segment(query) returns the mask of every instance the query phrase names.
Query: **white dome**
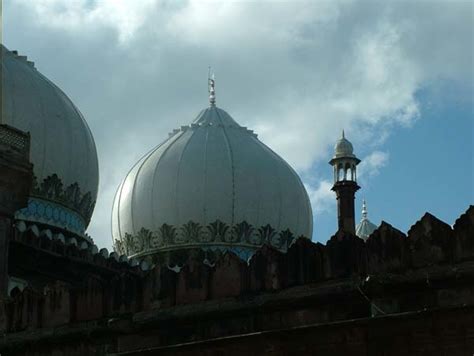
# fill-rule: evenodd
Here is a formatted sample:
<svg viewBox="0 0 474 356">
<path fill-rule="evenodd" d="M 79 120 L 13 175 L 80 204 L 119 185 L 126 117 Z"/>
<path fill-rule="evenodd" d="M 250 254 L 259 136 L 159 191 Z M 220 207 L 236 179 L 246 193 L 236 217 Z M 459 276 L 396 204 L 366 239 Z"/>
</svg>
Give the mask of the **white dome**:
<svg viewBox="0 0 474 356">
<path fill-rule="evenodd" d="M 365 199 L 363 202 L 362 214 L 362 218 L 359 224 L 357 225 L 356 230 L 356 235 L 360 238 L 366 241 L 369 237 L 377 228 L 377 226 L 371 222 L 368 218 L 368 214 Z"/>
<path fill-rule="evenodd" d="M 132 168 L 120 186 L 115 197 L 112 215 L 112 235 L 122 252 L 130 254 L 143 253 L 189 246 L 219 245 L 249 248 L 255 248 L 266 242 L 282 249 L 287 247 L 289 235 L 312 237 L 312 213 L 307 193 L 298 175 L 285 161 L 260 141 L 253 132 L 237 124 L 224 110 L 211 106 L 201 112 L 192 124 L 173 131 L 169 138 L 146 155 Z"/>
<path fill-rule="evenodd" d="M 2 46 L 2 97 L 3 101 L 1 123 L 6 124 L 30 133 L 31 139 L 30 159 L 34 166 L 35 181 L 28 207 L 17 212 L 17 218 L 48 224 L 79 234 L 83 234 L 91 216 L 97 195 L 98 185 L 98 163 L 95 145 L 91 132 L 82 115 L 68 97 L 55 85 L 40 73 L 26 58 L 8 50 Z"/>
</svg>

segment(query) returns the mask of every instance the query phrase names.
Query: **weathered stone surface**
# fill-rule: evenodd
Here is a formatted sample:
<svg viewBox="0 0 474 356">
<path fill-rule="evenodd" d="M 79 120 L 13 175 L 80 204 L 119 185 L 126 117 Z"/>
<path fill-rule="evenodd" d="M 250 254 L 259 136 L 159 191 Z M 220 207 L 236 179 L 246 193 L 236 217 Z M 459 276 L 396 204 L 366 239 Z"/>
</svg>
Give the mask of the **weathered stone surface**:
<svg viewBox="0 0 474 356">
<path fill-rule="evenodd" d="M 226 253 L 216 262 L 212 272 L 210 283 L 210 296 L 212 299 L 216 299 L 235 296 L 239 295 L 248 288 L 248 268 L 245 262 L 240 259 L 239 257 L 232 253 Z"/>
<path fill-rule="evenodd" d="M 100 319 L 106 316 L 107 312 L 107 309 L 105 305 L 104 282 L 93 278 L 88 279 L 84 288 L 72 291 L 71 305 L 72 309 L 72 313 L 71 318 L 75 321 L 79 322 Z"/>
<path fill-rule="evenodd" d="M 43 292 L 44 294 L 43 323 L 43 327 L 52 327 L 64 325 L 71 321 L 70 290 L 67 284 L 58 281 L 52 285 L 46 286 Z"/>
<path fill-rule="evenodd" d="M 453 260 L 453 232 L 450 226 L 427 212 L 419 221 L 412 226 L 408 232 L 408 245 L 410 250 L 411 260 L 411 267 L 416 268 L 441 263 L 447 263 Z"/>
<path fill-rule="evenodd" d="M 329 277 L 329 267 L 327 257 L 325 253 L 325 246 L 319 243 L 314 243 L 304 238 L 298 238 L 288 250 L 286 264 L 287 262 L 288 284 L 290 286 L 298 285 L 320 281 Z"/>
<path fill-rule="evenodd" d="M 196 253 L 191 253 L 186 263 L 177 276 L 176 297 L 176 304 L 184 304 L 195 303 L 206 300 L 209 295 L 209 287 L 210 271 L 208 266 L 204 265 Z"/>
<path fill-rule="evenodd" d="M 401 272 L 409 266 L 409 259 L 407 245 L 406 235 L 394 228 L 389 224 L 384 221 L 380 225 L 367 240 L 366 242 L 368 266 L 368 274 L 391 272 Z"/>
<path fill-rule="evenodd" d="M 356 236 L 349 234 L 345 234 L 339 231 L 327 242 L 326 249 L 330 271 L 327 275 L 333 278 L 347 277 L 356 274 L 364 274 L 367 269 L 367 259 L 365 245 L 364 241 Z"/>
<path fill-rule="evenodd" d="M 470 259 L 474 259 L 474 207 L 472 204 L 463 215 L 461 215 L 456 221 L 453 228 L 455 240 L 454 245 L 454 259 L 457 261 L 461 261 Z"/>
<path fill-rule="evenodd" d="M 126 324 L 105 333 L 106 328 L 95 325 L 84 325 L 80 327 L 60 329 L 55 335 L 47 332 L 42 334 L 24 333 L 21 337 L 28 342 L 22 344 L 18 339 L 9 341 L 14 347 L 2 349 L 9 355 L 31 355 L 35 356 L 58 355 L 209 355 L 260 355 L 264 354 L 279 355 L 329 355 L 344 356 L 348 355 L 375 356 L 381 355 L 394 356 L 444 355 L 461 356 L 471 355 L 474 350 L 474 313 L 472 308 L 456 308 L 443 310 L 425 311 L 330 323 L 317 323 L 294 327 L 287 327 L 257 332 L 242 332 L 231 337 L 214 337 L 216 329 L 208 329 L 209 338 L 180 342 L 173 325 L 170 325 L 171 333 L 164 329 L 137 330 Z M 175 343 L 166 343 L 175 335 Z"/>
<path fill-rule="evenodd" d="M 249 274 L 250 290 L 254 292 L 274 290 L 278 290 L 284 288 L 287 284 L 287 271 L 285 267 L 287 263 L 285 255 L 273 248 L 267 245 L 265 245 L 255 253 L 250 260 L 248 268 Z"/>
<path fill-rule="evenodd" d="M 0 325 L 12 338 L 23 332 L 55 331 L 82 323 L 105 322 L 101 342 L 113 348 L 118 344 L 131 351 L 137 345 L 160 347 L 181 343 L 254 333 L 280 328 L 301 327 L 308 324 L 363 318 L 371 316 L 467 305 L 473 305 L 474 261 L 469 249 L 474 221 L 471 208 L 456 222 L 454 229 L 428 214 L 412 227 L 408 237 L 384 222 L 366 242 L 352 235 L 339 232 L 325 245 L 298 238 L 285 254 L 267 246 L 259 250 L 247 263 L 232 253 L 221 254 L 214 260 L 204 262 L 203 251 L 188 251 L 180 266 L 158 264 L 146 272 L 110 257 L 85 251 L 74 245 L 66 245 L 57 239 L 49 239 L 31 229 L 24 231 L 15 230 L 10 246 L 11 265 L 14 271 L 30 278 L 34 283 L 23 291 L 15 290 L 10 299 L 0 303 Z M 339 335 L 326 335 L 332 346 L 342 342 Z M 358 331 L 343 337 L 351 344 L 356 340 Z M 278 341 L 272 340 L 267 346 L 279 354 Z M 94 341 L 90 340 L 85 345 L 95 350 Z M 396 347 L 403 351 L 403 342 L 397 340 Z M 50 346 L 60 354 L 63 346 Z M 369 339 L 367 346 L 379 351 Z M 111 337 L 116 331 L 125 337 Z M 327 345 L 327 353 L 337 350 Z M 67 340 L 64 349 L 73 342 Z M 34 354 L 31 347 L 27 354 Z"/>
<path fill-rule="evenodd" d="M 30 288 L 26 288 L 23 292 L 16 290 L 11 291 L 14 298 L 14 302 L 9 302 L 5 303 L 7 318 L 7 331 L 12 332 L 21 331 L 29 329 L 34 329 L 42 327 L 42 317 L 40 313 L 42 309 L 43 300 L 42 296 Z"/>
</svg>

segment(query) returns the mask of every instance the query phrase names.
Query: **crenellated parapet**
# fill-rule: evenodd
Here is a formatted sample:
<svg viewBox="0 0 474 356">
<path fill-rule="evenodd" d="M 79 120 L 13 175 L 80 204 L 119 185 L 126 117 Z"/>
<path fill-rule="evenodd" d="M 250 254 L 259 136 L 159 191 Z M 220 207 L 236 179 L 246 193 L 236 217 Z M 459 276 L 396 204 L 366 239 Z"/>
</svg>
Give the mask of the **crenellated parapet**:
<svg viewBox="0 0 474 356">
<path fill-rule="evenodd" d="M 247 263 L 236 255 L 230 252 L 217 256 L 217 260 L 212 260 L 209 255 L 198 249 L 189 250 L 180 263 L 157 265 L 147 274 L 151 284 L 149 305 L 155 305 L 157 299 L 161 305 L 185 304 L 217 299 L 286 289 L 296 286 L 347 278 L 362 280 L 366 278 L 393 278 L 388 276 L 402 276 L 408 281 L 412 277 L 418 281 L 433 273 L 453 277 L 452 270 L 453 266 L 463 261 L 472 261 L 473 257 L 461 259 L 450 252 L 456 250 L 469 250 L 474 236 L 469 234 L 474 224 L 474 210 L 472 205 L 453 228 L 428 213 L 411 228 L 407 236 L 384 221 L 365 242 L 356 236 L 339 232 L 324 245 L 312 242 L 304 238 L 296 239 L 285 253 L 267 244 L 257 250 Z"/>
<path fill-rule="evenodd" d="M 374 231 L 366 242 L 368 272 L 369 274 L 378 273 L 403 273 L 409 266 L 410 260 L 408 247 L 406 243 L 407 237 L 405 234 L 383 220 L 379 227 Z"/>
<path fill-rule="evenodd" d="M 415 268 L 430 265 L 452 262 L 454 258 L 453 251 L 454 246 L 453 233 L 452 227 L 428 213 L 426 213 L 421 219 L 412 226 L 408 232 L 408 245 L 410 252 L 411 265 Z"/>
<path fill-rule="evenodd" d="M 56 275 L 57 281 L 51 281 L 40 287 L 29 285 L 22 291 L 17 288 L 3 305 L 3 329 L 10 333 L 31 328 L 55 327 L 80 321 L 97 320 L 133 314 L 135 321 L 142 317 L 163 320 L 179 310 L 179 318 L 186 318 L 196 311 L 203 313 L 217 303 L 221 308 L 228 307 L 231 314 L 251 301 L 268 298 L 268 303 L 291 303 L 278 308 L 305 308 L 300 321 L 337 320 L 377 313 L 385 314 L 467 304 L 474 305 L 474 272 L 472 250 L 474 211 L 472 205 L 456 222 L 453 228 L 428 213 L 414 224 L 407 236 L 384 221 L 365 242 L 354 235 L 338 232 L 326 244 L 314 243 L 305 238 L 297 239 L 283 252 L 268 244 L 263 244 L 247 262 L 230 251 L 213 256 L 200 249 L 188 249 L 177 263 L 156 263 L 146 270 L 146 261 L 139 265 L 115 254 L 103 250 L 92 253 L 93 246 L 82 250 L 79 246 L 60 239 L 48 238 L 46 233 L 38 233 L 32 228 L 16 233 L 12 246 L 14 264 L 28 253 L 42 251 L 41 259 L 47 257 L 63 270 Z M 70 264 L 75 264 L 73 270 L 82 272 L 74 276 L 67 271 Z M 309 314 L 309 302 L 316 309 Z M 22 269 L 35 267 L 24 263 Z M 466 251 L 461 256 L 458 251 Z"/>
<path fill-rule="evenodd" d="M 474 206 L 471 205 L 466 212 L 459 217 L 454 224 L 453 228 L 455 240 L 453 251 L 455 261 L 459 262 L 465 260 L 472 260 L 474 257 L 474 238 L 473 240 L 474 232 Z"/>
</svg>

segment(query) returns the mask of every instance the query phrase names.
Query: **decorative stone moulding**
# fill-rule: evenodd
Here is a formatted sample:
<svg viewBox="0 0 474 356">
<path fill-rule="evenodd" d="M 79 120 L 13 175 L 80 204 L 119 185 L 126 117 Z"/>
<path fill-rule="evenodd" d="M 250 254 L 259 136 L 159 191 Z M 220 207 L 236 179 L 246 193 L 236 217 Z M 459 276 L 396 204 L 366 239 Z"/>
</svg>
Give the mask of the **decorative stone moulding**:
<svg viewBox="0 0 474 356">
<path fill-rule="evenodd" d="M 90 192 L 82 194 L 77 182 L 65 187 L 59 177 L 54 174 L 44 179 L 39 185 L 36 178 L 33 179 L 33 185 L 27 207 L 17 211 L 15 216 L 17 220 L 23 220 L 32 221 L 64 229 L 84 237 L 86 227 L 91 217 L 95 202 L 92 201 Z"/>
<path fill-rule="evenodd" d="M 296 238 L 289 229 L 282 231 L 277 231 L 268 224 L 257 228 L 244 221 L 233 226 L 218 220 L 205 226 L 198 223 L 191 221 L 179 227 L 163 224 L 158 231 L 153 231 L 143 228 L 136 235 L 128 234 L 121 240 L 115 240 L 114 247 L 117 253 L 132 256 L 141 256 L 168 251 L 193 248 L 229 250 L 246 259 L 257 249 L 265 243 L 284 252 Z"/>
<path fill-rule="evenodd" d="M 89 223 L 95 204 L 92 200 L 92 193 L 90 192 L 82 193 L 78 184 L 79 183 L 74 183 L 66 187 L 56 173 L 45 178 L 42 182 L 38 183 L 37 178 L 33 177 L 33 182 L 31 194 L 32 196 L 60 203 L 78 213 L 85 219 L 85 223 Z"/>
</svg>

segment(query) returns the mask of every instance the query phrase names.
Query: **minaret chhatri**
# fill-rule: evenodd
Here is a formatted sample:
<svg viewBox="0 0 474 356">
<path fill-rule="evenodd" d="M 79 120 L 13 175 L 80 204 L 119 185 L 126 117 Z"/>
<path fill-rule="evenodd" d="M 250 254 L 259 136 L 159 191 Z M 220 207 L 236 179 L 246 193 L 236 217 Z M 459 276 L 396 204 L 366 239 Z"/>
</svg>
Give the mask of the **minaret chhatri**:
<svg viewBox="0 0 474 356">
<path fill-rule="evenodd" d="M 332 190 L 336 193 L 338 210 L 338 230 L 344 232 L 350 233 L 355 235 L 355 210 L 354 206 L 355 192 L 360 189 L 357 183 L 356 166 L 361 162 L 353 153 L 353 146 L 345 137 L 344 131 L 342 131 L 342 136 L 335 145 L 335 152 L 333 157 L 329 163 L 334 167 L 334 183 Z"/>
</svg>

